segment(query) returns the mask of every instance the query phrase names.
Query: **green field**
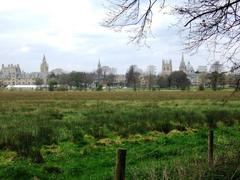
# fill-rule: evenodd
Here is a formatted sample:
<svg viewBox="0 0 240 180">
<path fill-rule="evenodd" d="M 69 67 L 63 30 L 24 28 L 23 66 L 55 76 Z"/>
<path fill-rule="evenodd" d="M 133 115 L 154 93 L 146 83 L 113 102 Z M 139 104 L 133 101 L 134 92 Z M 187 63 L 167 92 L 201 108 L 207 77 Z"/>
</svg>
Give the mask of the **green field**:
<svg viewBox="0 0 240 180">
<path fill-rule="evenodd" d="M 233 94 L 227 91 L 221 92 L 201 92 L 162 91 L 158 92 L 25 92 L 0 92 L 0 179 L 113 179 L 116 157 L 116 149 L 121 148 L 127 148 L 126 179 L 147 179 L 151 180 L 160 179 L 240 179 L 240 173 L 240 93 Z M 208 127 L 210 122 L 214 125 L 214 167 L 209 169 L 207 159 Z"/>
</svg>

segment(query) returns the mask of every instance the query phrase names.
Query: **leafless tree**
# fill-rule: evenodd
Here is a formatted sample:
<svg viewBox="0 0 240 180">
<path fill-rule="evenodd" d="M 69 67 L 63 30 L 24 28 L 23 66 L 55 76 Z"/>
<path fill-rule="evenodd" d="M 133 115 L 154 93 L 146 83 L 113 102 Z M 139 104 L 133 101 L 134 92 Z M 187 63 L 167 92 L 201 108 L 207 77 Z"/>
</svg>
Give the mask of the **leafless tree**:
<svg viewBox="0 0 240 180">
<path fill-rule="evenodd" d="M 155 85 L 156 77 L 156 66 L 152 65 L 150 65 L 147 67 L 146 74 L 147 82 L 149 90 L 152 90 L 153 88 L 154 83 Z"/>
<path fill-rule="evenodd" d="M 132 26 L 132 31 L 136 34 L 129 38 L 133 42 L 140 43 L 147 38 L 150 32 L 151 32 L 151 28 L 153 15 L 153 10 L 152 12 L 153 7 L 157 5 L 157 4 L 160 5 L 160 8 L 164 8 L 165 0 L 108 0 L 110 5 L 109 6 L 106 18 L 103 24 L 104 26 L 118 30 L 123 30 L 121 29 L 128 26 Z"/>
<path fill-rule="evenodd" d="M 109 28 L 120 30 L 127 27 L 131 29 L 134 33 L 130 40 L 133 42 L 140 44 L 151 34 L 151 27 L 153 19 L 153 15 L 156 15 L 154 9 L 157 6 L 161 11 L 164 7 L 169 6 L 173 7 L 172 14 L 178 16 L 179 20 L 178 24 L 182 25 L 182 30 L 186 36 L 185 50 L 195 51 L 204 44 L 214 53 L 221 52 L 218 54 L 222 55 L 223 63 L 231 63 L 231 73 L 240 69 L 240 60 L 239 56 L 240 46 L 240 0 L 184 0 L 173 4 L 173 1 L 169 0 L 108 0 L 110 4 L 108 10 L 107 17 L 104 22 L 103 25 Z M 237 88 L 240 86 L 240 78 L 238 82 Z"/>
<path fill-rule="evenodd" d="M 140 75 L 141 73 L 139 71 L 138 67 L 135 65 L 131 65 L 128 70 L 126 74 L 126 83 L 128 87 L 132 87 L 135 92 L 137 89 L 137 85 L 138 87 L 140 79 Z"/>
<path fill-rule="evenodd" d="M 178 14 L 182 16 L 184 23 L 185 30 L 189 31 L 188 32 L 188 41 L 185 46 L 190 49 L 196 49 L 202 45 L 206 43 L 211 49 L 220 48 L 219 50 L 224 54 L 227 59 L 235 64 L 235 61 L 239 60 L 234 56 L 238 51 L 240 44 L 239 42 L 240 38 L 240 30 L 239 32 L 240 24 L 240 0 L 189 0 L 186 4 L 181 7 L 175 8 Z"/>
<path fill-rule="evenodd" d="M 174 4 L 169 0 L 108 0 L 110 3 L 108 12 L 104 24 L 107 27 L 115 29 L 120 29 L 130 26 L 135 33 L 131 40 L 132 42 L 141 43 L 142 40 L 146 39 L 151 32 L 151 26 L 153 19 L 153 8 L 157 6 L 160 10 L 167 6 L 174 6 L 173 13 L 178 16 L 183 26 L 182 30 L 187 31 L 186 49 L 195 50 L 199 48 L 202 44 L 207 44 L 210 49 L 215 49 L 216 47 L 222 47 L 221 51 L 226 55 L 227 59 L 235 64 L 238 60 L 235 55 L 238 52 L 240 44 L 239 42 L 240 38 L 240 0 L 185 0 Z"/>
</svg>

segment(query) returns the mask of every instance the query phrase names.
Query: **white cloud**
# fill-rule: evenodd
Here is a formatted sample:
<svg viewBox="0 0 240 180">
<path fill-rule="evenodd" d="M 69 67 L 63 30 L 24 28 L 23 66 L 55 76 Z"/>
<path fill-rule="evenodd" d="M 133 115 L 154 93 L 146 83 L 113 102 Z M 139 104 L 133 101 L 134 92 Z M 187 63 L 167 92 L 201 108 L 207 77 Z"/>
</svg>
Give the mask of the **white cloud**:
<svg viewBox="0 0 240 180">
<path fill-rule="evenodd" d="M 101 17 L 101 13 L 93 9 L 90 1 L 68 0 L 43 0 L 39 1 L 29 0 L 10 0 L 8 1 L 0 0 L 1 5 L 0 8 L 0 13 L 8 13 L 8 18 L 14 15 L 14 20 L 26 23 L 25 20 L 29 20 L 28 24 L 34 24 L 34 18 L 30 19 L 23 16 L 24 13 L 26 13 L 30 16 L 35 17 L 36 20 L 41 19 L 41 17 L 48 19 L 45 25 L 36 30 L 29 32 L 25 29 L 13 33 L 12 35 L 11 30 L 7 33 L 3 35 L 6 37 L 7 36 L 19 38 L 26 41 L 31 42 L 45 43 L 51 46 L 67 51 L 77 50 L 78 43 L 84 45 L 85 41 L 84 37 L 76 38 L 76 34 L 83 33 L 99 33 L 103 31 L 101 27 L 100 28 L 98 24 Z"/>
<path fill-rule="evenodd" d="M 151 49 L 139 49 L 132 45 L 127 45 L 129 33 L 116 33 L 100 26 L 99 24 L 105 16 L 103 8 L 99 6 L 99 0 L 7 0 L 0 0 L 0 39 L 2 46 L 0 43 L 0 53 L 3 64 L 9 62 L 22 64 L 23 68 L 29 70 L 37 68 L 44 52 L 51 66 L 60 67 L 74 70 L 77 67 L 82 70 L 92 70 L 96 66 L 99 57 L 107 65 L 112 65 L 120 69 L 118 72 L 125 72 L 127 66 L 134 64 L 138 64 L 142 67 L 152 64 L 160 66 L 162 58 L 168 58 L 177 59 L 177 66 L 181 53 L 179 44 L 179 40 L 173 32 L 168 30 L 169 25 L 176 20 L 172 16 L 166 15 L 158 14 L 157 10 L 154 14 L 153 24 L 152 29 L 156 39 L 150 39 Z"/>
</svg>

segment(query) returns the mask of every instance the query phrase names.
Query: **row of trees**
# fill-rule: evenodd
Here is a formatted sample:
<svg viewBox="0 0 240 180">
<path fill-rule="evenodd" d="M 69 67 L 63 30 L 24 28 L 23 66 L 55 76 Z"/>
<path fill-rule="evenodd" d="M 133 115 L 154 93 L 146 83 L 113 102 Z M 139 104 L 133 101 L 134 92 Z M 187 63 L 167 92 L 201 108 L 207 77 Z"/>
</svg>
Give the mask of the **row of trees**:
<svg viewBox="0 0 240 180">
<path fill-rule="evenodd" d="M 144 76 L 140 73 L 138 68 L 134 65 L 131 65 L 126 75 L 126 84 L 128 87 L 132 87 L 135 91 L 137 88 L 143 88 L 141 87 L 147 88 L 151 90 L 158 88 L 180 89 L 182 90 L 189 89 L 191 83 L 189 79 L 186 74 L 182 71 L 175 71 L 173 72 L 169 75 L 157 75 L 154 66 L 149 66 Z M 198 73 L 197 76 L 197 81 L 199 82 L 195 82 L 198 84 L 200 90 L 204 90 L 205 87 L 210 88 L 214 90 L 223 89 L 227 85 L 231 87 L 236 87 L 237 81 L 239 77 L 233 74 L 229 74 L 214 72 L 210 73 Z"/>
<path fill-rule="evenodd" d="M 154 66 L 149 66 L 146 71 L 145 75 L 142 75 L 137 67 L 138 66 L 132 65 L 126 74 L 126 84 L 128 87 L 132 87 L 135 91 L 137 88 L 144 87 L 150 89 L 148 90 L 153 90 L 156 88 L 170 88 L 185 89 L 189 87 L 191 83 L 190 82 L 185 73 L 181 71 L 176 71 L 172 72 L 169 76 L 165 76 L 157 75 Z"/>
<path fill-rule="evenodd" d="M 59 89 L 62 90 L 72 89 L 73 87 L 77 89 L 85 89 L 85 90 L 93 83 L 95 78 L 95 74 L 94 73 L 78 72 L 72 72 L 68 74 L 62 74 L 58 75 L 52 74 L 49 75 L 48 80 L 49 90 L 52 91 L 58 86 Z"/>
<path fill-rule="evenodd" d="M 102 74 L 101 79 L 98 79 L 96 73 L 78 72 L 73 72 L 66 74 L 57 75 L 53 74 L 50 74 L 47 81 L 50 92 L 58 88 L 58 90 L 76 89 L 81 90 L 94 89 L 101 90 L 103 86 L 107 87 L 109 92 L 113 86 L 118 87 L 125 87 L 133 88 L 135 91 L 140 88 L 148 89 L 150 90 L 166 88 L 169 89 L 179 89 L 183 90 L 188 89 L 191 85 L 189 78 L 184 72 L 180 71 L 175 71 L 168 75 L 158 75 L 156 72 L 156 67 L 151 65 L 150 65 L 144 73 L 135 65 L 131 65 L 125 75 L 125 78 L 119 79 L 117 81 L 117 75 L 112 73 L 108 74 L 104 73 Z M 216 90 L 223 88 L 227 85 L 231 87 L 236 87 L 237 77 L 231 74 L 227 74 L 215 72 L 211 73 L 200 73 L 197 75 L 198 83 L 200 90 L 202 90 L 207 87 Z M 44 83 L 42 79 L 36 79 L 36 85 L 41 85 Z"/>
<path fill-rule="evenodd" d="M 145 43 L 147 38 L 152 35 L 151 27 L 152 23 L 155 19 L 155 15 L 161 17 L 164 13 L 160 13 L 165 7 L 169 15 L 174 15 L 177 20 L 176 27 L 181 29 L 181 37 L 184 37 L 184 45 L 185 49 L 191 52 L 197 52 L 200 47 L 206 48 L 210 52 L 220 56 L 223 60 L 224 63 L 229 63 L 234 68 L 231 68 L 231 73 L 240 69 L 239 49 L 240 43 L 240 35 L 239 31 L 240 23 L 240 0 L 183 0 L 178 2 L 167 0 L 109 0 L 107 5 L 106 17 L 103 22 L 103 25 L 108 28 L 118 30 L 126 30 L 131 33 L 130 38 L 131 42 L 139 44 Z M 218 82 L 221 77 L 219 79 L 218 74 L 212 74 L 212 82 Z M 236 89 L 239 89 L 240 85 L 240 77 L 237 76 Z M 217 83 L 212 83 L 213 89 L 217 89 Z"/>
<path fill-rule="evenodd" d="M 99 90 L 102 88 L 103 84 L 109 87 L 109 88 L 114 85 L 116 75 L 112 73 L 108 74 L 104 73 L 103 74 L 100 80 L 98 80 L 97 75 L 96 73 L 80 72 L 70 72 L 72 73 L 56 75 L 54 74 L 50 74 L 48 77 L 48 81 L 47 81 L 49 88 L 50 91 L 53 91 L 57 86 L 59 90 L 63 90 L 72 89 L 74 88 L 80 90 L 86 90 L 90 88 L 95 88 Z M 44 83 L 39 80 L 41 82 L 38 82 L 43 84 Z M 37 80 L 36 82 L 37 85 Z"/>
</svg>

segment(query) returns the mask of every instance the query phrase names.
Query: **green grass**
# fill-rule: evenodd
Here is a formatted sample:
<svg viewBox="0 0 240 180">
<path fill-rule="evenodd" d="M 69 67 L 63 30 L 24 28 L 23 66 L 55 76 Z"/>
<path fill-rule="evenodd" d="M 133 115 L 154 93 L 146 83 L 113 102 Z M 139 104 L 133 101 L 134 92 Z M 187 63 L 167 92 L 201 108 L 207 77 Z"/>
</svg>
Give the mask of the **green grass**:
<svg viewBox="0 0 240 180">
<path fill-rule="evenodd" d="M 17 97 L 15 101 L 12 92 L 6 95 L 11 99 L 0 99 L 0 179 L 31 179 L 35 177 L 42 179 L 113 179 L 115 163 L 116 150 L 120 147 L 127 149 L 127 164 L 126 175 L 127 179 L 204 179 L 213 178 L 228 179 L 233 178 L 237 179 L 240 175 L 239 168 L 240 153 L 239 149 L 240 141 L 239 125 L 240 115 L 240 101 L 236 98 L 225 103 L 222 101 L 222 97 L 211 99 L 207 93 L 197 98 L 173 99 L 178 94 L 171 94 L 170 100 L 159 100 L 153 101 L 152 97 L 163 95 L 145 93 L 136 100 L 132 101 L 115 97 L 114 101 L 109 98 L 99 100 L 99 93 L 94 100 L 92 93 L 87 94 L 91 100 L 74 98 L 83 96 L 79 94 L 66 94 L 61 98 L 60 94 L 46 94 L 49 98 L 41 99 L 42 93 L 30 93 L 28 98 L 26 91 L 22 93 L 24 98 Z M 215 127 L 215 169 L 209 170 L 207 163 L 207 131 L 208 123 L 213 121 Z M 146 95 L 151 95 L 148 102 Z M 187 93 L 183 95 L 187 97 Z"/>
<path fill-rule="evenodd" d="M 15 157 L 17 155 L 8 151 L 2 152 L 0 177 L 5 179 L 9 178 L 16 179 L 29 179 L 36 176 L 42 179 L 112 179 L 114 170 L 116 151 L 117 147 L 122 147 L 128 149 L 127 154 L 127 162 L 126 177 L 133 179 L 152 179 L 148 177 L 162 177 L 164 174 L 170 178 L 184 175 L 184 179 L 194 179 L 200 176 L 209 176 L 207 165 L 207 141 L 207 130 L 202 130 L 198 132 L 172 133 L 167 135 L 154 133 L 145 135 L 141 135 L 124 139 L 114 141 L 108 144 L 97 143 L 82 147 L 76 144 L 68 142 L 63 142 L 58 145 L 42 146 L 42 153 L 46 162 L 40 165 L 32 163 L 30 159 L 18 158 L 11 160 L 11 156 Z M 239 126 L 229 128 L 221 128 L 216 131 L 216 146 L 215 159 L 216 163 L 221 163 L 223 158 L 225 163 L 231 162 L 232 167 L 220 172 L 225 175 L 225 179 L 228 179 L 234 172 L 239 164 L 239 160 L 235 162 L 236 159 L 229 159 L 237 156 L 240 139 L 239 132 Z"/>
</svg>

